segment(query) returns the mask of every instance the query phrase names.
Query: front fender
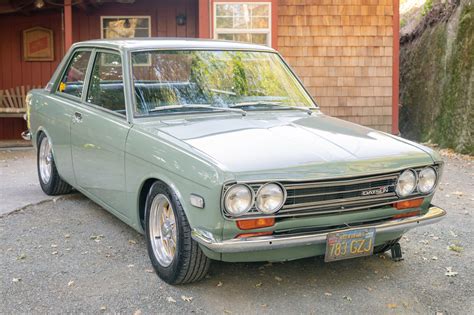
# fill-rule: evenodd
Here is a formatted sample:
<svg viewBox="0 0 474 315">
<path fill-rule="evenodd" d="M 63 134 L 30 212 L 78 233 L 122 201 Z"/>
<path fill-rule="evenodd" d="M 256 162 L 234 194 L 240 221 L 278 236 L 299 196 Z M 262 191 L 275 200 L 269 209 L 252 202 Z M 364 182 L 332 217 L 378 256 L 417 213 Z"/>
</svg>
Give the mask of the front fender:
<svg viewBox="0 0 474 315">
<path fill-rule="evenodd" d="M 224 173 L 210 162 L 169 141 L 148 135 L 142 131 L 132 128 L 127 138 L 125 160 L 125 167 L 127 191 L 130 212 L 129 217 L 133 222 L 132 226 L 139 231 L 143 232 L 140 221 L 140 193 L 145 182 L 150 179 L 157 179 L 168 185 L 177 195 L 183 207 L 189 222 L 192 228 L 200 228 L 221 236 L 224 220 L 220 212 L 220 199 Z M 189 197 L 192 193 L 204 197 L 205 205 L 203 209 L 191 205 Z"/>
</svg>

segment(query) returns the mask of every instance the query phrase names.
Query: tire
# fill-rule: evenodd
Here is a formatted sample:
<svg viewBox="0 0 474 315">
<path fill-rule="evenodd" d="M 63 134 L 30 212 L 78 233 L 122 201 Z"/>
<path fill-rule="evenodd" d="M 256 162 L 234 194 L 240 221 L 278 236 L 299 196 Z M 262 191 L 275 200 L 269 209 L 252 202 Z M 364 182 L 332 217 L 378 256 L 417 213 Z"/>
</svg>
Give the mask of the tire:
<svg viewBox="0 0 474 315">
<path fill-rule="evenodd" d="M 37 169 L 40 185 L 43 191 L 48 195 L 57 195 L 66 194 L 72 191 L 72 187 L 61 178 L 57 170 L 52 152 L 52 148 L 48 138 L 44 133 L 40 133 L 38 138 L 37 161 Z"/>
<path fill-rule="evenodd" d="M 191 229 L 182 206 L 176 194 L 167 186 L 161 182 L 156 182 L 151 187 L 146 200 L 145 219 L 145 230 L 148 253 L 152 264 L 158 276 L 164 281 L 169 284 L 183 284 L 198 281 L 205 277 L 208 271 L 211 261 L 202 251 L 197 242 L 192 239 L 191 234 Z M 162 212 L 169 219 L 162 219 Z M 174 251 L 172 250 L 174 242 Z M 171 212 L 173 216 L 171 219 Z"/>
<path fill-rule="evenodd" d="M 385 252 L 386 252 L 392 248 L 401 238 L 401 237 L 399 238 L 385 242 L 385 243 L 374 247 L 373 253 L 376 254 L 382 254 Z"/>
</svg>

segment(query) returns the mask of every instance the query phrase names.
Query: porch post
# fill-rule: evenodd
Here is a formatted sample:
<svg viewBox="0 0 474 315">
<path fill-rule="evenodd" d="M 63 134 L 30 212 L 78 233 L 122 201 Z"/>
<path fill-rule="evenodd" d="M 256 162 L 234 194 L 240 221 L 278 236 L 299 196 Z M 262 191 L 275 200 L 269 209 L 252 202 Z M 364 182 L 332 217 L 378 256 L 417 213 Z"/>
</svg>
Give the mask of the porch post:
<svg viewBox="0 0 474 315">
<path fill-rule="evenodd" d="M 392 76 L 392 134 L 399 135 L 399 53 L 400 47 L 399 28 L 400 24 L 399 19 L 399 0 L 393 0 L 393 37 Z"/>
<path fill-rule="evenodd" d="M 72 0 L 64 0 L 64 38 L 65 52 L 69 49 L 73 42 L 72 29 L 72 6 L 71 4 Z"/>
<path fill-rule="evenodd" d="M 198 14 L 199 12 L 198 21 L 198 37 L 201 38 L 211 38 L 210 25 L 210 18 L 211 0 L 198 0 Z"/>
</svg>

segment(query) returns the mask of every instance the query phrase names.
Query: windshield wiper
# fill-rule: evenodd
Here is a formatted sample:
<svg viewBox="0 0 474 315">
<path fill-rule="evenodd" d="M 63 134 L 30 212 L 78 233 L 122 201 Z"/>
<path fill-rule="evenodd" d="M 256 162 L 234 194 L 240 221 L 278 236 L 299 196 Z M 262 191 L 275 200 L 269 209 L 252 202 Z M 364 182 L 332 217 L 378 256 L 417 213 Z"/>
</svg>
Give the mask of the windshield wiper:
<svg viewBox="0 0 474 315">
<path fill-rule="evenodd" d="M 152 109 L 151 109 L 147 111 L 152 113 L 155 112 L 170 110 L 191 109 L 209 109 L 219 111 L 223 111 L 241 113 L 244 117 L 246 114 L 245 110 L 234 108 L 230 108 L 218 107 L 205 104 L 187 104 L 185 105 L 171 105 L 156 107 Z"/>
<path fill-rule="evenodd" d="M 306 112 L 310 115 L 315 108 L 310 107 L 298 106 L 285 106 L 279 105 L 283 103 L 282 101 L 256 101 L 254 102 L 242 102 L 233 104 L 228 107 L 233 108 L 237 108 L 259 106 L 265 107 L 269 107 L 273 110 L 301 110 Z"/>
</svg>

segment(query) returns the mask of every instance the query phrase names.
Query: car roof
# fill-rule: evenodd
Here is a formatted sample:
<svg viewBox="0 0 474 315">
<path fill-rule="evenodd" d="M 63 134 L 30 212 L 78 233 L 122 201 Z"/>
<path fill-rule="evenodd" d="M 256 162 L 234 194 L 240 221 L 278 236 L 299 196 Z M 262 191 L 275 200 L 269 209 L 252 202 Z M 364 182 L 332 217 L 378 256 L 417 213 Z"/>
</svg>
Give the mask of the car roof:
<svg viewBox="0 0 474 315">
<path fill-rule="evenodd" d="M 133 39 L 109 39 L 91 40 L 78 42 L 73 45 L 73 48 L 84 47 L 97 47 L 131 51 L 136 50 L 171 49 L 211 49 L 234 50 L 250 50 L 275 52 L 275 50 L 267 46 L 230 41 L 188 38 L 135 38 Z"/>
</svg>

